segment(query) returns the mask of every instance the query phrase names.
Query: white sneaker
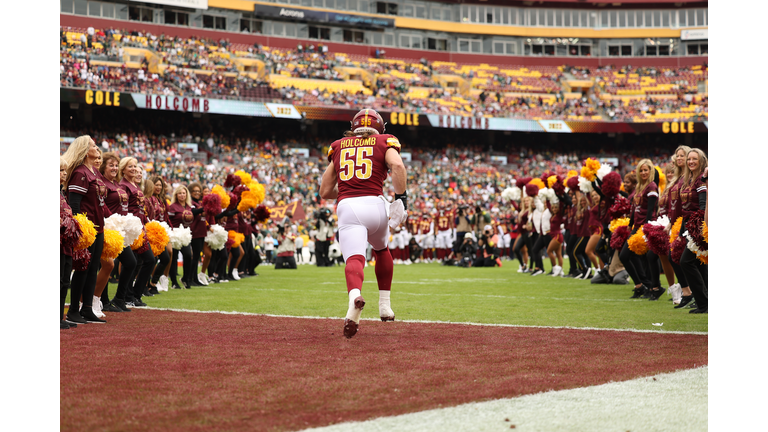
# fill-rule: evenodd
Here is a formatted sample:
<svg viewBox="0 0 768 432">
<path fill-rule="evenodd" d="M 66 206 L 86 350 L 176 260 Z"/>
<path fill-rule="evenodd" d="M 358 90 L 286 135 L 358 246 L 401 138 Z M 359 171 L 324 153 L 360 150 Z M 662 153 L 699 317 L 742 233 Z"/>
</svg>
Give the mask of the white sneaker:
<svg viewBox="0 0 768 432">
<path fill-rule="evenodd" d="M 518 271 L 517 269 L 517 273 L 523 273 L 524 269 L 525 268 L 521 265 L 520 264 Z"/>
<path fill-rule="evenodd" d="M 159 291 L 168 291 L 168 285 L 169 279 L 165 275 L 161 275 L 158 281 L 157 286 Z"/>
<path fill-rule="evenodd" d="M 553 269 L 552 277 L 557 277 L 561 275 L 562 273 L 562 267 L 560 266 L 554 266 Z"/>
<path fill-rule="evenodd" d="M 92 309 L 96 317 L 101 318 L 105 317 L 105 315 L 102 311 L 102 304 L 99 297 L 94 296 L 93 298 Z"/>
<path fill-rule="evenodd" d="M 668 292 L 670 292 L 672 296 L 673 304 L 677 305 L 681 303 L 682 297 L 682 291 L 681 287 L 679 283 L 677 283 L 671 286 L 670 285 Z"/>
<path fill-rule="evenodd" d="M 540 275 L 544 273 L 544 272 L 545 271 L 540 269 L 535 271 L 530 275 L 532 276 L 536 276 Z"/>
<path fill-rule="evenodd" d="M 411 265 L 412 263 L 413 262 L 409 259 L 408 259 L 404 261 L 404 264 L 407 265 Z"/>
<path fill-rule="evenodd" d="M 237 268 L 236 268 L 232 270 L 232 275 L 235 280 L 240 280 L 241 278 L 239 277 Z"/>
<path fill-rule="evenodd" d="M 209 284 L 209 283 L 205 274 L 203 273 L 199 273 L 197 277 L 198 281 L 199 282 L 203 285 L 208 286 Z"/>
<path fill-rule="evenodd" d="M 583 274 L 579 279 L 584 280 L 586 280 L 590 279 L 590 275 L 592 271 L 592 270 L 591 266 L 590 268 L 587 268 Z"/>
</svg>

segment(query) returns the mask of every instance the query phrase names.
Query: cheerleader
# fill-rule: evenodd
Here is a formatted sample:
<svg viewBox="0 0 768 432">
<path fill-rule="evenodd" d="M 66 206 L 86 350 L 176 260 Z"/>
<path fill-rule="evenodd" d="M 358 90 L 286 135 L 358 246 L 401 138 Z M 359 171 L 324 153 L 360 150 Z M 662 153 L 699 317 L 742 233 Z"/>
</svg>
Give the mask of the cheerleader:
<svg viewBox="0 0 768 432">
<path fill-rule="evenodd" d="M 680 295 L 681 289 L 680 285 L 675 283 L 675 273 L 667 254 L 658 255 L 658 258 L 661 263 L 665 277 L 668 283 L 669 291 L 673 296 L 672 300 L 678 305 L 680 301 Z M 660 195 L 658 209 L 658 217 L 665 216 L 669 217 L 669 208 L 670 186 L 667 186 Z M 664 170 L 668 180 L 668 185 L 674 180 L 675 170 L 674 162 L 667 164 Z"/>
<path fill-rule="evenodd" d="M 672 176 L 670 176 L 669 185 L 667 188 L 668 194 L 667 214 L 671 224 L 666 229 L 667 234 L 678 218 L 683 216 L 682 205 L 680 198 L 680 192 L 687 163 L 687 157 L 690 147 L 682 145 L 675 150 L 674 163 L 675 168 Z M 693 300 L 693 296 L 684 273 L 680 265 L 672 259 L 670 250 L 667 259 L 671 266 L 681 288 L 680 292 L 681 296 L 680 302 L 673 307 L 677 308 L 682 308 L 689 304 Z"/>
<path fill-rule="evenodd" d="M 116 263 L 111 260 L 102 260 L 102 267 L 97 280 L 97 290 L 94 296 L 94 312 L 96 312 L 97 297 L 107 297 L 102 299 L 103 310 L 114 312 L 130 311 L 125 304 L 125 293 L 136 266 L 136 261 L 130 247 L 125 247 L 115 260 L 121 264 L 122 269 L 119 275 L 117 290 L 112 301 L 108 299 L 107 287 L 110 274 Z M 107 152 L 102 155 L 103 162 L 100 168 L 100 172 L 107 188 L 107 194 L 105 200 L 106 207 L 110 214 L 118 214 L 124 216 L 128 214 L 128 195 L 118 184 L 119 158 L 114 152 Z"/>
<path fill-rule="evenodd" d="M 208 284 L 211 282 L 208 276 L 208 268 L 212 258 L 213 251 L 205 241 L 203 244 L 203 260 L 201 270 L 201 274 Z M 211 220 L 215 225 L 215 220 L 214 215 L 211 215 L 204 211 L 205 220 L 209 230 L 211 230 Z M 205 186 L 202 191 L 202 200 L 211 193 L 210 187 Z"/>
<path fill-rule="evenodd" d="M 145 197 L 140 187 L 142 176 L 136 158 L 126 157 L 119 162 L 118 172 L 119 186 L 128 194 L 128 213 L 138 217 L 144 225 L 149 222 L 145 210 Z M 136 251 L 132 251 L 137 263 L 135 271 L 136 278 L 132 289 L 126 293 L 126 306 L 144 307 L 148 305 L 142 301 L 142 297 L 147 289 L 147 285 L 156 261 L 150 246 L 146 245 Z M 145 242 L 149 241 L 144 233 Z"/>
<path fill-rule="evenodd" d="M 194 182 L 189 185 L 189 189 L 191 197 L 191 204 L 194 217 L 191 225 L 192 237 L 191 245 L 193 266 L 194 273 L 190 279 L 190 286 L 202 286 L 207 285 L 206 274 L 197 272 L 197 266 L 204 248 L 205 240 L 208 230 L 208 223 L 205 217 L 202 204 L 202 193 L 203 189 L 200 183 Z"/>
<path fill-rule="evenodd" d="M 235 247 L 231 248 L 228 254 L 228 258 L 226 262 L 226 268 L 228 271 L 226 274 L 227 278 L 231 280 L 240 280 L 237 268 L 242 258 L 243 252 L 242 244 Z M 239 221 L 240 215 L 238 210 L 237 212 L 237 200 L 233 200 L 230 204 L 230 209 L 223 213 L 226 218 L 225 229 L 228 231 L 234 231 L 242 234 Z M 290 226 L 284 228 L 290 231 Z"/>
<path fill-rule="evenodd" d="M 91 257 L 88 266 L 83 270 L 75 270 L 71 283 L 70 307 L 67 313 L 67 321 L 77 324 L 84 323 L 107 323 L 95 315 L 92 308 L 98 270 L 103 248 L 104 204 L 104 199 L 106 195 L 106 186 L 94 168 L 94 164 L 100 156 L 100 152 L 94 141 L 87 135 L 76 138 L 62 156 L 67 164 L 67 176 L 66 185 L 68 192 L 68 201 L 73 214 L 85 213 L 86 217 L 93 223 L 97 234 L 94 242 L 88 249 Z M 80 297 L 83 301 L 82 307 L 78 308 Z"/>
<path fill-rule="evenodd" d="M 591 234 L 589 226 L 590 214 L 590 210 L 587 195 L 576 190 L 575 194 L 577 205 L 575 206 L 574 227 L 574 234 L 573 238 L 575 242 L 573 253 L 576 258 L 576 263 L 580 266 L 578 275 L 574 279 L 586 279 L 590 272 L 590 268 L 589 264 L 591 260 L 586 251 Z M 597 257 L 593 253 L 593 257 L 596 265 Z"/>
<path fill-rule="evenodd" d="M 191 196 L 186 186 L 180 185 L 174 191 L 172 196 L 168 214 L 171 227 L 178 228 L 182 226 L 186 228 L 190 227 L 195 217 L 191 205 Z M 191 288 L 193 279 L 196 274 L 196 264 L 192 258 L 192 250 L 190 245 L 186 245 L 179 249 L 173 249 L 173 253 L 171 259 L 170 277 L 173 282 L 173 288 L 179 289 L 177 282 L 178 264 L 178 253 L 182 254 L 184 269 L 183 267 L 182 283 L 186 289 Z M 202 208 L 200 208 L 198 213 L 202 212 Z"/>
<path fill-rule="evenodd" d="M 654 165 L 649 159 L 642 159 L 636 167 L 637 185 L 629 196 L 630 204 L 630 221 L 631 237 L 647 222 L 654 219 L 658 198 L 658 189 L 656 184 L 653 180 Z M 633 298 L 639 298 L 650 293 L 651 281 L 646 274 L 640 256 L 630 250 L 627 241 L 622 247 L 619 257 L 626 270 L 635 284 Z M 659 289 L 650 294 L 658 298 L 665 290 Z"/>
<path fill-rule="evenodd" d="M 105 318 L 105 314 L 102 312 L 103 304 L 108 304 L 109 302 L 107 286 L 109 278 L 114 266 L 113 260 L 102 255 L 100 262 L 100 269 L 98 273 L 92 306 L 93 311 L 96 316 L 100 318 Z M 100 155 L 96 160 L 94 164 L 95 172 L 106 185 L 107 183 L 104 177 L 103 173 L 106 166 L 102 164 L 103 160 L 102 150 L 98 150 Z M 105 199 L 104 218 L 109 217 L 112 213 Z M 105 301 L 102 302 L 102 295 Z"/>
<path fill-rule="evenodd" d="M 581 278 L 585 280 L 589 279 L 597 274 L 599 270 L 603 268 L 608 260 L 607 256 L 598 255 L 597 249 L 603 234 L 603 226 L 601 214 L 603 210 L 607 214 L 609 208 L 596 190 L 594 190 L 589 193 L 588 213 L 585 215 L 583 223 L 586 223 L 589 233 L 588 239 L 585 248 L 585 252 L 592 266 L 586 269 L 586 271 Z"/>
<path fill-rule="evenodd" d="M 76 328 L 77 324 L 73 322 L 68 322 L 63 319 L 66 296 L 70 286 L 70 280 L 72 269 L 72 248 L 60 242 L 60 329 Z M 67 177 L 67 170 L 68 164 L 64 158 L 60 156 L 60 211 L 62 214 L 59 218 L 70 218 L 73 216 L 72 211 L 64 195 L 64 187 Z M 60 220 L 60 224 L 63 230 L 63 228 Z"/>
<path fill-rule="evenodd" d="M 152 193 L 148 195 L 146 190 L 144 196 L 149 196 L 147 208 L 152 208 L 152 214 L 151 219 L 160 222 L 169 223 L 168 205 L 165 196 L 166 184 L 163 178 L 158 175 L 153 175 L 146 183 L 151 184 Z M 170 269 L 171 257 L 173 251 L 170 242 L 158 257 L 158 263 L 151 278 L 150 285 L 150 293 L 155 294 L 159 292 L 156 286 L 160 285 L 164 290 L 168 290 L 168 277 Z M 179 286 L 175 282 L 174 286 Z"/>
<path fill-rule="evenodd" d="M 683 216 L 683 222 L 680 232 L 681 238 L 687 230 L 686 222 L 700 211 L 704 212 L 706 208 L 707 196 L 707 178 L 704 173 L 708 166 L 707 156 L 699 149 L 695 148 L 688 151 L 686 166 L 681 185 L 680 194 Z M 708 313 L 708 294 L 707 290 L 708 278 L 708 266 L 699 261 L 695 253 L 685 247 L 680 260 L 680 265 L 682 269 L 696 303 L 696 309 L 692 309 L 689 313 Z"/>
<path fill-rule="evenodd" d="M 563 264 L 562 247 L 564 240 L 560 225 L 565 222 L 563 211 L 565 206 L 558 202 L 556 203 L 548 203 L 548 207 L 552 215 L 550 217 L 550 231 L 548 235 L 551 239 L 547 247 L 547 255 L 549 256 L 552 266 L 551 277 L 558 277 L 563 275 L 562 268 Z"/>
<path fill-rule="evenodd" d="M 532 207 L 533 197 L 527 196 L 521 200 L 521 208 L 516 220 L 519 232 L 519 235 L 515 241 L 513 251 L 520 263 L 518 273 L 528 273 L 528 268 L 527 264 L 528 260 L 528 251 L 532 248 L 531 244 L 531 236 L 532 226 L 531 219 L 533 211 Z"/>
<path fill-rule="evenodd" d="M 531 254 L 531 259 L 533 262 L 531 276 L 537 276 L 544 273 L 543 266 L 542 251 L 548 246 L 551 241 L 550 235 L 549 237 L 551 213 L 538 196 L 534 200 L 533 222 L 534 228 L 537 234 Z M 554 268 L 554 262 L 552 264 Z"/>
</svg>

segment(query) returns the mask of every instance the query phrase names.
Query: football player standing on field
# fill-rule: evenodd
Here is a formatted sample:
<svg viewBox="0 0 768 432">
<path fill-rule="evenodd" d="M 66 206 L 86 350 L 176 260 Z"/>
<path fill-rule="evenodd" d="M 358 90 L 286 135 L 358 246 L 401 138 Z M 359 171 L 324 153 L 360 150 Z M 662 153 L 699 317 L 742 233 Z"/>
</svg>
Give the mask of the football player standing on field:
<svg viewBox="0 0 768 432">
<path fill-rule="evenodd" d="M 394 321 L 394 314 L 390 305 L 390 292 L 393 274 L 393 258 L 387 246 L 389 231 L 389 218 L 383 194 L 383 185 L 389 169 L 395 193 L 395 200 L 392 204 L 392 217 L 402 223 L 407 210 L 406 171 L 400 155 L 400 143 L 394 135 L 384 134 L 385 124 L 382 118 L 374 109 L 363 109 L 353 117 L 350 130 L 345 133 L 343 138 L 332 143 L 327 156 L 329 164 L 323 175 L 320 187 L 320 194 L 323 199 L 337 199 L 337 208 L 339 241 L 346 265 L 345 274 L 350 306 L 344 321 L 344 335 L 349 339 L 356 334 L 365 301 L 361 295 L 367 243 L 371 244 L 375 260 L 375 272 L 379 289 L 379 308 L 382 321 Z M 402 214 L 395 216 L 399 199 L 402 204 Z"/>
</svg>

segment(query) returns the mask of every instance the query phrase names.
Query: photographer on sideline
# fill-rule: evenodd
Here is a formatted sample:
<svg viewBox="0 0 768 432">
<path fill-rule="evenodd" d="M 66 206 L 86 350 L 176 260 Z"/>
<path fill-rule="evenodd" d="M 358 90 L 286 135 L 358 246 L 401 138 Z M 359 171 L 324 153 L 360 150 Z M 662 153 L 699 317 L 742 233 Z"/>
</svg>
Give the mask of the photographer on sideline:
<svg viewBox="0 0 768 432">
<path fill-rule="evenodd" d="M 471 222 L 468 213 L 468 207 L 465 202 L 460 202 L 457 211 L 457 215 L 455 219 L 456 235 L 456 240 L 455 245 L 459 246 L 454 248 L 457 261 L 461 261 L 462 254 L 460 246 L 463 244 L 465 235 L 472 230 Z"/>
<path fill-rule="evenodd" d="M 326 267 L 331 265 L 328 254 L 331 241 L 334 237 L 333 222 L 330 217 L 332 212 L 326 208 L 322 208 L 317 210 L 314 215 L 316 220 L 317 232 L 315 246 L 316 259 L 318 267 Z"/>
<path fill-rule="evenodd" d="M 277 238 L 279 245 L 277 249 L 277 257 L 275 261 L 275 269 L 296 269 L 297 267 L 294 255 L 296 247 L 294 241 L 296 237 L 291 230 L 290 225 L 278 225 Z"/>
<path fill-rule="evenodd" d="M 495 234 L 492 225 L 486 225 L 483 229 L 481 237 L 478 240 L 478 248 L 477 257 L 472 264 L 472 267 L 493 267 L 497 265 L 498 251 L 498 234 Z"/>
</svg>

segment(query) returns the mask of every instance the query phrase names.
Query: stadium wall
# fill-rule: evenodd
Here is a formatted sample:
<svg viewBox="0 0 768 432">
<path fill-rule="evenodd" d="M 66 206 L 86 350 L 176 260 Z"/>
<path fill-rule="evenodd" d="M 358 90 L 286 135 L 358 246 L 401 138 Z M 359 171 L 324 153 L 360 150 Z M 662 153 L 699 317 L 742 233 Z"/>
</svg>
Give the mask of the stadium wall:
<svg viewBox="0 0 768 432">
<path fill-rule="evenodd" d="M 558 66 L 566 64 L 580 66 L 596 66 L 626 64 L 661 67 L 675 67 L 701 65 L 708 62 L 708 56 L 633 57 L 565 57 L 509 56 L 444 52 L 386 47 L 384 47 L 387 58 L 417 59 L 423 57 L 431 61 L 441 61 L 471 64 L 484 63 L 499 65 L 529 65 Z M 218 40 L 222 38 L 228 39 L 233 43 L 252 44 L 257 43 L 271 47 L 294 49 L 299 42 L 305 45 L 323 43 L 333 52 L 361 55 L 373 57 L 377 46 L 349 44 L 306 39 L 276 37 L 176 26 L 171 26 L 132 21 L 114 20 L 76 15 L 60 14 L 60 26 L 86 28 L 90 26 L 97 28 L 115 28 L 130 31 L 150 32 L 158 35 L 163 33 L 184 38 L 193 37 L 204 37 Z"/>
</svg>

